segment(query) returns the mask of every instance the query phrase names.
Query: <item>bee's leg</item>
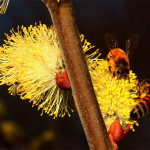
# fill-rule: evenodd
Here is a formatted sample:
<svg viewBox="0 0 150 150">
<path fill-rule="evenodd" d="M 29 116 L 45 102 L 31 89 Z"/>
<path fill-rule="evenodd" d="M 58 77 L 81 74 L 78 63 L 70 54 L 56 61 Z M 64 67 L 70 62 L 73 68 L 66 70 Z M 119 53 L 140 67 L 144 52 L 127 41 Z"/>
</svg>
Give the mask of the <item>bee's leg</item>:
<svg viewBox="0 0 150 150">
<path fill-rule="evenodd" d="M 113 75 L 115 78 L 115 71 L 113 71 Z"/>
<path fill-rule="evenodd" d="M 70 84 L 66 70 L 65 68 L 62 73 L 56 72 L 56 82 L 59 88 L 63 90 L 71 90 L 71 88 Z"/>
<path fill-rule="evenodd" d="M 113 140 L 116 144 L 117 143 L 125 138 L 130 129 L 130 125 L 129 124 L 124 132 L 121 125 L 116 119 L 111 125 L 109 130 L 108 133 L 109 134 L 111 134 L 113 138 Z"/>
</svg>

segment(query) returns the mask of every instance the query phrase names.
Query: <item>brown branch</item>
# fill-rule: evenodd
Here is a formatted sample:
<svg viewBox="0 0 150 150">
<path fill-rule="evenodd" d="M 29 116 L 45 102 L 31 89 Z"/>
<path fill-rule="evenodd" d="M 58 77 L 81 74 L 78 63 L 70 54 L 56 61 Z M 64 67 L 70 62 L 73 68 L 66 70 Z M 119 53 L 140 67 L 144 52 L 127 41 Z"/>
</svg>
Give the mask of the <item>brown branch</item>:
<svg viewBox="0 0 150 150">
<path fill-rule="evenodd" d="M 75 21 L 72 6 L 72 4 L 70 0 L 43 0 L 47 7 L 51 15 L 52 19 L 57 35 L 60 47 L 61 47 L 62 52 L 65 64 L 69 78 L 76 106 L 83 126 L 88 142 L 89 145 L 92 150 L 98 149 L 99 150 L 111 150 L 113 149 L 107 133 L 105 125 L 98 104 L 93 88 L 91 79 L 89 74 L 88 69 L 85 58 L 82 48 L 78 31 Z"/>
</svg>

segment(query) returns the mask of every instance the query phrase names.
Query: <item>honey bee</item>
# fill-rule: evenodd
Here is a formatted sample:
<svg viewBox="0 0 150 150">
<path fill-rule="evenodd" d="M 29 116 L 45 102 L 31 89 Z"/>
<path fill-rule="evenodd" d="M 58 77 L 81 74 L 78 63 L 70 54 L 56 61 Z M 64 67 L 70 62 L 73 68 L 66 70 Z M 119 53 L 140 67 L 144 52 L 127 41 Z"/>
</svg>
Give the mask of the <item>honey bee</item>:
<svg viewBox="0 0 150 150">
<path fill-rule="evenodd" d="M 130 113 L 130 118 L 134 120 L 135 120 L 144 116 L 148 114 L 150 110 L 150 80 L 146 79 L 147 80 L 144 80 L 137 86 L 139 91 L 138 92 L 138 98 L 134 100 L 139 101 L 132 109 Z"/>
<path fill-rule="evenodd" d="M 126 52 L 123 51 L 125 50 L 120 49 L 118 45 L 118 41 L 115 38 L 115 37 L 108 33 L 105 35 L 105 39 L 107 46 L 110 50 L 106 58 L 106 59 L 108 62 L 109 67 L 109 71 L 112 73 L 113 77 L 117 76 L 119 78 L 127 78 L 129 74 L 130 67 L 130 63 L 129 62 L 132 52 L 136 49 L 138 41 L 138 39 L 139 39 L 137 34 L 133 34 L 130 38 L 126 40 Z"/>
<path fill-rule="evenodd" d="M 9 0 L 0 0 L 0 14 L 4 14 L 5 13 L 8 6 Z"/>
</svg>

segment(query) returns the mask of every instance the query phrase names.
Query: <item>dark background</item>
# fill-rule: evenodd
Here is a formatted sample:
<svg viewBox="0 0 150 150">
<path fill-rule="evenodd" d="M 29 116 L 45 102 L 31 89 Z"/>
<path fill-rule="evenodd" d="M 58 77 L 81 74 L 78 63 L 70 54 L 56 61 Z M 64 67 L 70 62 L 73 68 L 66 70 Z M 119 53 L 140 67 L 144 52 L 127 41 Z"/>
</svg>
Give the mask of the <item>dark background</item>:
<svg viewBox="0 0 150 150">
<path fill-rule="evenodd" d="M 138 0 L 73 0 L 73 5 L 79 32 L 84 34 L 88 41 L 100 49 L 103 58 L 105 58 L 108 52 L 108 50 L 104 40 L 104 36 L 107 32 L 111 33 L 119 40 L 121 49 L 125 49 L 125 41 L 131 34 L 136 33 L 138 34 L 140 38 L 138 46 L 130 61 L 131 65 L 131 69 L 135 72 L 139 79 L 150 78 L 150 6 L 150 1 Z M 62 149 L 68 149 L 72 150 L 81 149 L 89 149 L 77 112 L 73 113 L 71 118 L 67 117 L 62 118 L 58 118 L 54 120 L 50 117 L 46 115 L 40 117 L 41 112 L 37 111 L 37 108 L 32 108 L 32 104 L 27 101 L 20 100 L 19 97 L 13 97 L 8 94 L 7 86 L 1 86 L 0 91 L 0 149 L 4 148 L 9 149 L 55 149 L 53 150 Z M 2 44 L 5 37 L 4 33 L 8 33 L 12 27 L 16 30 L 18 25 L 22 25 L 26 26 L 33 25 L 37 22 L 41 21 L 41 22 L 50 26 L 52 23 L 48 10 L 41 0 L 10 0 L 10 2 L 6 14 L 0 16 L 0 44 Z M 150 150 L 150 115 L 149 115 L 139 120 L 140 127 L 135 127 L 135 132 L 131 131 L 123 142 L 119 143 L 119 149 L 124 150 L 128 149 L 135 150 Z M 12 140 L 8 138 L 8 130 L 3 128 L 3 126 L 10 129 L 9 134 L 12 135 Z M 45 140 L 43 133 L 50 133 L 51 136 Z M 13 127 L 12 122 L 19 131 L 17 135 Z"/>
</svg>

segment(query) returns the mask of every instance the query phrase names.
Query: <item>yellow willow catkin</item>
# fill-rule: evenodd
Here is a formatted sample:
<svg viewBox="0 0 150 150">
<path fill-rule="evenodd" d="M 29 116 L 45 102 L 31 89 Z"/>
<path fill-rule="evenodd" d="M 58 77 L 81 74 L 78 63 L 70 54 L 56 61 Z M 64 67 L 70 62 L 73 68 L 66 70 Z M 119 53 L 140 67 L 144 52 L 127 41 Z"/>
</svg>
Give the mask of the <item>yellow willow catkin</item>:
<svg viewBox="0 0 150 150">
<path fill-rule="evenodd" d="M 137 97 L 136 93 L 136 89 L 137 81 L 136 76 L 130 69 L 129 76 L 129 80 L 127 79 L 117 79 L 117 77 L 112 77 L 112 74 L 110 73 L 107 61 L 102 59 L 91 59 L 89 62 L 89 68 L 93 83 L 94 87 L 103 117 L 104 118 L 108 128 L 109 130 L 109 127 L 114 120 L 118 120 L 123 127 L 126 128 L 126 125 L 131 124 L 131 128 L 134 124 L 138 122 L 136 121 L 130 120 L 130 112 L 133 106 L 134 106 L 138 103 L 132 99 Z"/>
<path fill-rule="evenodd" d="M 8 40 L 5 40 L 5 44 L 0 49 L 0 56 L 1 62 L 0 67 L 2 74 L 1 79 L 0 77 L 1 84 L 6 84 L 10 86 L 9 91 L 12 94 L 14 94 L 14 89 L 20 95 L 21 99 L 29 99 L 30 102 L 33 102 L 33 106 L 36 105 L 38 106 L 38 109 L 42 109 L 42 114 L 44 112 L 50 115 L 55 117 L 59 116 L 63 117 L 66 113 L 70 117 L 70 111 L 73 111 L 72 106 L 72 95 L 71 90 L 62 90 L 57 86 L 56 81 L 56 72 L 60 72 L 59 68 L 64 68 L 60 50 L 55 33 L 53 27 L 47 29 L 47 26 L 40 23 L 39 25 L 31 26 L 27 28 L 22 26 L 21 31 L 15 32 L 12 28 L 10 36 L 6 35 Z M 85 52 L 92 48 L 91 44 L 85 40 L 83 44 L 83 49 L 84 47 Z M 81 41 L 84 41 L 84 36 L 81 34 Z M 91 57 L 94 55 L 90 55 L 87 57 Z M 97 53 L 97 51 L 94 53 L 93 54 Z M 16 90 L 13 88 L 16 87 Z"/>
<path fill-rule="evenodd" d="M 16 32 L 12 29 L 11 31 L 11 35 L 6 35 L 7 39 L 2 47 L 0 47 L 0 61 L 1 59 L 0 67 L 2 74 L 1 79 L 0 77 L 1 85 L 5 84 L 9 85 L 9 91 L 12 95 L 14 92 L 14 87 L 16 87 L 17 94 L 19 94 L 22 99 L 29 99 L 30 102 L 33 102 L 33 106 L 37 105 L 39 109 L 42 109 L 42 113 L 44 112 L 50 115 L 55 117 L 59 116 L 63 117 L 67 113 L 70 117 L 70 111 L 73 111 L 72 107 L 72 94 L 70 90 L 62 90 L 57 86 L 56 81 L 56 72 L 60 72 L 59 68 L 64 68 L 63 62 L 60 49 L 58 43 L 55 32 L 53 27 L 49 28 L 45 25 L 40 23 L 39 25 L 31 26 L 27 28 L 22 26 L 21 29 Z M 94 46 L 85 39 L 83 35 L 81 35 L 81 41 L 83 45 L 83 49 L 86 54 L 86 57 L 92 80 L 99 104 L 107 126 L 108 128 L 110 123 L 107 123 L 118 119 L 122 126 L 126 126 L 128 124 L 134 124 L 138 122 L 132 121 L 129 116 L 131 108 L 137 103 L 132 99 L 136 97 L 136 92 L 135 88 L 137 83 L 137 80 L 135 75 L 130 69 L 129 80 L 123 79 L 119 80 L 113 77 L 109 71 L 107 61 L 99 58 L 98 49 L 96 51 L 89 55 L 88 54 Z M 97 54 L 97 57 L 94 56 Z"/>
</svg>

